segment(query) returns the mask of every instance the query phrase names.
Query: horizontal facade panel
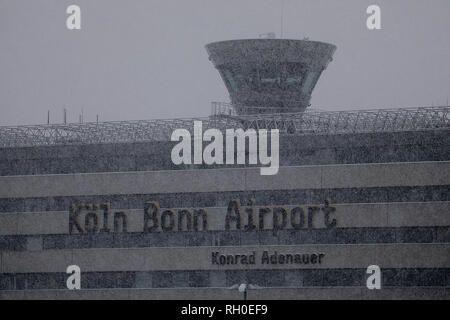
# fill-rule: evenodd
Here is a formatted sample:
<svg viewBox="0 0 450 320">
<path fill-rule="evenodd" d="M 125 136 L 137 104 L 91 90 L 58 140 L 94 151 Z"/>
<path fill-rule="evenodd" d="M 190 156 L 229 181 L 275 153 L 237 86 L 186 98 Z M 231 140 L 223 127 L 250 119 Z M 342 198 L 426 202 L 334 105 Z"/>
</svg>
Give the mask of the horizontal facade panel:
<svg viewBox="0 0 450 320">
<path fill-rule="evenodd" d="M 289 229 L 279 230 L 275 233 L 269 230 L 257 231 L 216 231 L 150 232 L 115 233 L 110 232 L 74 234 L 0 236 L 0 250 L 7 251 L 37 251 L 59 249 L 119 248 L 174 247 L 218 246 L 279 245 L 326 244 L 364 244 L 387 243 L 450 243 L 450 226 L 446 227 L 412 227 L 390 228 L 359 228 L 307 229 L 295 230 Z"/>
<path fill-rule="evenodd" d="M 332 146 L 336 148 L 364 147 L 373 146 L 379 147 L 392 146 L 397 147 L 415 145 L 424 147 L 435 144 L 442 146 L 448 146 L 450 139 L 448 134 L 449 130 L 441 129 L 439 130 L 385 132 L 365 133 L 357 133 L 321 135 L 281 135 L 280 140 L 280 151 L 287 148 L 305 152 L 312 149 L 325 148 Z M 121 157 L 132 155 L 145 156 L 154 155 L 159 157 L 167 153 L 170 160 L 170 152 L 172 148 L 178 142 L 164 141 L 151 141 L 146 142 L 105 143 L 101 144 L 81 144 L 50 146 L 16 147 L 12 148 L 1 148 L 0 160 L 51 159 L 71 159 L 75 158 L 81 154 L 85 156 L 93 155 L 95 156 L 108 155 Z"/>
<path fill-rule="evenodd" d="M 350 204 L 367 203 L 416 202 L 437 202 L 450 201 L 450 185 L 433 186 L 356 188 L 322 189 L 260 190 L 233 191 L 227 192 L 194 192 L 172 193 L 138 194 L 113 194 L 86 196 L 72 196 L 17 198 L 0 198 L 0 213 L 58 211 L 67 211 L 73 204 L 78 205 L 82 203 L 91 204 L 99 204 L 110 203 L 111 208 L 131 209 L 144 208 L 147 201 L 157 201 L 162 208 L 194 208 L 217 207 L 227 207 L 232 199 L 239 199 L 244 206 L 254 200 L 257 206 L 282 206 L 291 205 L 295 206 L 312 204 L 322 205 L 327 198 L 333 203 Z"/>
<path fill-rule="evenodd" d="M 431 299 L 435 300 L 440 299 L 450 300 L 450 289 L 448 288 L 384 288 L 380 290 L 369 290 L 366 288 L 293 288 L 286 289 L 276 288 L 269 288 L 264 290 L 256 290 L 248 292 L 247 299 L 252 300 L 271 300 L 275 299 L 292 300 L 297 300 L 310 299 L 315 300 L 319 299 L 346 300 L 354 299 L 359 300 L 423 300 Z"/>
<path fill-rule="evenodd" d="M 139 300 L 143 299 L 158 300 L 168 300 L 173 299 L 192 300 L 196 299 L 205 300 L 209 299 L 224 300 L 237 300 L 242 299 L 242 295 L 236 290 L 232 290 L 221 288 L 165 288 L 163 289 L 118 289 L 96 290 L 34 290 L 4 291 L 0 291 L 0 299 L 3 300 L 53 300 L 57 299 L 68 300 L 73 300 L 77 299 L 84 300 L 126 299 Z"/>
<path fill-rule="evenodd" d="M 256 270 L 212 270 L 178 271 L 96 272 L 83 272 L 81 276 L 81 289 L 121 288 L 177 288 L 200 287 L 230 288 L 242 282 L 263 288 L 284 287 L 297 288 L 308 287 L 312 288 L 323 287 L 365 287 L 368 276 L 366 269 L 292 269 L 286 270 L 274 269 Z M 392 269 L 381 269 L 381 280 L 380 285 L 385 288 L 390 287 L 448 287 L 450 283 L 450 269 L 426 269 L 420 268 Z M 66 281 L 69 276 L 65 273 L 53 273 L 23 273 L 1 274 L 0 290 L 30 290 L 53 289 L 66 289 Z"/>
<path fill-rule="evenodd" d="M 252 190 L 348 188 L 399 186 L 410 186 L 445 185 L 450 184 L 450 161 L 436 162 L 365 164 L 322 166 L 281 167 L 277 175 L 269 176 L 260 176 L 260 169 L 252 168 L 238 169 L 185 170 L 169 171 L 101 173 L 29 176 L 10 176 L 0 177 L 0 198 L 13 198 L 90 195 L 107 194 L 133 194 L 193 192 L 214 192 Z"/>
<path fill-rule="evenodd" d="M 378 163 L 412 161 L 444 161 L 450 159 L 450 141 L 448 130 L 378 133 L 295 136 L 285 135 L 280 138 L 280 166 L 287 166 L 362 163 Z M 171 150 L 176 143 L 171 141 L 155 142 L 137 143 L 97 144 L 54 146 L 43 146 L 20 148 L 5 148 L 0 150 L 0 176 L 43 174 L 85 173 L 93 172 L 141 171 L 191 169 L 188 165 L 175 166 L 170 159 Z M 220 165 L 215 166 L 193 165 L 194 169 L 225 167 Z M 242 165 L 236 165 L 232 167 L 242 167 Z"/>
<path fill-rule="evenodd" d="M 341 268 L 366 268 L 370 265 L 376 264 L 383 268 L 450 268 L 450 260 L 448 256 L 450 244 L 340 244 L 334 245 L 263 246 L 224 247 L 160 248 L 109 249 L 55 250 L 16 252 L 1 252 L 1 273 L 60 272 L 66 270 L 67 266 L 74 264 L 78 265 L 82 271 L 118 271 L 199 270 L 275 269 L 322 268 L 326 269 Z"/>
<path fill-rule="evenodd" d="M 12 213 L 5 213 L 0 215 L 0 235 L 27 234 L 33 235 L 34 234 L 47 234 L 64 233 L 68 232 L 69 213 L 67 212 L 50 211 L 48 212 L 34 212 Z"/>
<path fill-rule="evenodd" d="M 348 204 L 330 204 L 337 209 L 329 216 L 329 220 L 335 219 L 337 228 L 403 227 L 450 226 L 450 202 L 446 202 L 402 203 L 370 203 Z M 30 235 L 63 234 L 69 233 L 69 209 L 65 211 L 29 212 L 0 214 L 0 235 Z M 144 209 L 120 209 L 112 208 L 108 222 L 108 228 L 114 229 L 113 216 L 115 212 L 127 212 L 127 232 L 142 232 L 144 223 Z M 207 230 L 225 230 L 227 207 L 206 207 L 207 217 Z M 174 223 L 173 230 L 187 231 L 186 217 L 182 215 L 180 224 L 180 211 L 184 208 L 171 208 L 174 213 Z M 325 216 L 322 210 L 313 214 L 312 228 L 327 228 Z M 273 229 L 273 209 L 263 215 L 263 229 Z M 298 207 L 290 205 L 281 206 L 286 209 L 286 229 L 292 229 L 292 209 Z M 261 229 L 259 221 L 260 213 L 259 209 L 264 207 L 254 206 L 253 218 L 256 229 Z M 241 225 L 248 225 L 248 216 L 244 209 L 248 207 L 242 204 L 241 211 Z M 99 226 L 104 226 L 104 221 L 102 211 L 97 212 Z M 308 205 L 299 206 L 303 211 L 303 216 L 307 221 L 308 213 Z M 83 227 L 84 218 L 87 211 L 85 210 L 80 213 L 80 222 Z M 303 228 L 308 228 L 308 224 L 305 220 Z M 165 211 L 169 208 L 161 208 L 160 213 Z M 231 229 L 237 229 L 234 222 Z M 161 224 L 156 231 L 162 231 Z M 191 212 L 191 221 L 193 218 L 193 212 Z M 192 229 L 192 220 L 190 225 Z"/>
<path fill-rule="evenodd" d="M 35 300 L 80 299 L 84 300 L 107 299 L 128 299 L 137 300 L 141 299 L 160 300 L 236 300 L 243 300 L 245 296 L 236 289 L 220 288 L 166 288 L 162 289 L 116 289 L 84 290 L 36 290 L 0 291 L 0 299 L 5 300 L 22 300 L 26 299 Z M 421 300 L 428 299 L 432 300 L 443 299 L 448 300 L 450 297 L 450 288 L 384 288 L 380 290 L 370 290 L 366 288 L 357 288 L 267 288 L 256 290 L 249 290 L 247 293 L 247 300 L 253 300 L 257 301 L 264 300 L 311 300 L 324 299 L 342 300 L 354 299 L 359 300 L 363 299 L 378 300 Z"/>
</svg>

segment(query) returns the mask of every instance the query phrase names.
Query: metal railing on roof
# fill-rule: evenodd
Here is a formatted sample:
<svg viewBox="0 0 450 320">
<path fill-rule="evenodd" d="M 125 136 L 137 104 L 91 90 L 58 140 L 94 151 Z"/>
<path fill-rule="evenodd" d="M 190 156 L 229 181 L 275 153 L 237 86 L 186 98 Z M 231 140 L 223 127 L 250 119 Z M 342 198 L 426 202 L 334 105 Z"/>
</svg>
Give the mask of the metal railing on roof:
<svg viewBox="0 0 450 320">
<path fill-rule="evenodd" d="M 304 112 L 290 113 L 267 113 L 243 115 L 237 114 L 233 105 L 226 103 L 212 102 L 213 113 L 210 117 L 175 119 L 124 121 L 96 122 L 13 126 L 0 126 L 0 148 L 13 147 L 88 144 L 143 142 L 150 141 L 168 141 L 174 129 L 188 129 L 192 134 L 194 121 L 202 121 L 203 129 L 216 128 L 220 130 L 241 128 L 245 130 L 250 128 L 257 129 L 279 129 L 282 134 L 295 134 L 299 135 L 318 134 L 329 134 L 375 132 L 415 131 L 422 130 L 437 130 L 450 128 L 450 106 L 434 107 L 336 111 L 320 111 L 312 110 Z"/>
<path fill-rule="evenodd" d="M 382 109 L 337 111 L 309 110 L 302 112 L 284 113 L 268 112 L 264 109 L 262 113 L 257 113 L 253 110 L 247 113 L 242 109 L 246 107 L 239 106 L 239 114 L 232 104 L 215 102 L 212 107 L 214 117 L 219 118 L 228 118 L 241 123 L 244 128 L 266 129 L 273 128 L 277 128 L 283 132 L 295 134 L 330 134 L 349 133 L 410 131 L 427 130 L 446 129 L 450 128 L 450 106 Z"/>
</svg>

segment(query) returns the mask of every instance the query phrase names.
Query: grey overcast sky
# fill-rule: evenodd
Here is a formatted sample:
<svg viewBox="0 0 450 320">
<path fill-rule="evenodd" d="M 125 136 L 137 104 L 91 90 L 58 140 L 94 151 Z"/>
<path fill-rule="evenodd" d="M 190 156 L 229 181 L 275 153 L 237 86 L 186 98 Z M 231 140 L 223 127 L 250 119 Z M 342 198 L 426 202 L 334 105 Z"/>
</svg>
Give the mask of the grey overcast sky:
<svg viewBox="0 0 450 320">
<path fill-rule="evenodd" d="M 281 0 L 57 0 L 0 0 L 0 125 L 45 123 L 48 109 L 51 113 L 51 122 L 62 123 L 64 106 L 68 109 L 68 121 L 76 122 L 83 108 L 86 121 L 94 121 L 97 113 L 101 120 L 125 120 L 204 116 L 210 115 L 210 101 L 229 101 L 228 95 L 218 73 L 208 60 L 204 45 L 214 41 L 243 38 L 257 38 L 259 34 L 273 31 L 280 35 Z M 450 97 L 450 0 L 284 0 L 284 38 L 301 39 L 308 36 L 311 40 L 330 42 L 338 46 L 333 61 L 322 75 L 313 94 L 312 105 L 330 110 L 344 109 L 444 105 Z M 382 30 L 369 31 L 366 27 L 366 7 L 374 3 L 381 7 Z M 66 7 L 74 3 L 81 7 L 82 30 L 66 29 Z"/>
</svg>

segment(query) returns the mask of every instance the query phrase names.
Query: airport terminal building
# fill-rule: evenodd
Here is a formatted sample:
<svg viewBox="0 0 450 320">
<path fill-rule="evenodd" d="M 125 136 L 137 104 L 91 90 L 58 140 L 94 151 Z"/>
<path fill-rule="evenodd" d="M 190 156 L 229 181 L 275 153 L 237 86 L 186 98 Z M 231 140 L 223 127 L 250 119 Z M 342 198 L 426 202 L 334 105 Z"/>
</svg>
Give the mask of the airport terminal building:
<svg viewBox="0 0 450 320">
<path fill-rule="evenodd" d="M 236 286 L 248 284 L 247 299 L 450 299 L 450 106 L 434 107 L 339 111 L 308 110 L 312 90 L 337 49 L 334 45 L 306 40 L 252 39 L 216 42 L 206 46 L 210 59 L 219 72 L 230 94 L 230 103 L 214 103 L 211 117 L 192 119 L 150 120 L 0 127 L 0 299 L 244 299 Z M 176 143 L 170 139 L 173 130 L 180 128 L 192 131 L 194 121 L 202 121 L 203 129 L 216 128 L 223 131 L 230 128 L 279 130 L 279 172 L 275 175 L 261 175 L 259 166 L 246 164 L 204 164 L 174 165 L 170 153 Z M 68 290 L 66 269 L 71 264 L 81 268 L 81 290 Z M 366 268 L 377 264 L 381 269 L 381 289 L 368 290 Z"/>
</svg>

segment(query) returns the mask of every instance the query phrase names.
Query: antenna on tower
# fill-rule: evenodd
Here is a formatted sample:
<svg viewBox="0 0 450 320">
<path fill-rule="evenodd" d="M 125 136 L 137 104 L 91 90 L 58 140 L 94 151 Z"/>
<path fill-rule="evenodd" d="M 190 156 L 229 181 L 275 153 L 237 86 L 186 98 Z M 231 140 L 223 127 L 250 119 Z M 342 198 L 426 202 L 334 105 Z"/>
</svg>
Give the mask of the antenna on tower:
<svg viewBox="0 0 450 320">
<path fill-rule="evenodd" d="M 284 5 L 284 0 L 281 0 L 281 7 L 280 24 L 280 38 L 283 39 L 283 27 Z"/>
<path fill-rule="evenodd" d="M 50 110 L 48 110 L 47 117 L 47 124 L 50 124 Z"/>
</svg>

